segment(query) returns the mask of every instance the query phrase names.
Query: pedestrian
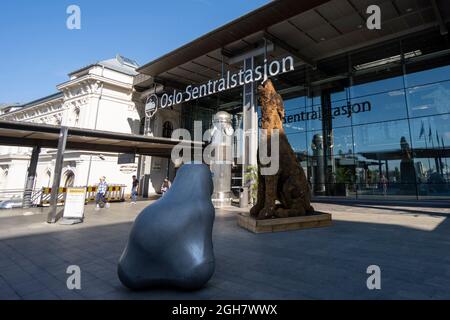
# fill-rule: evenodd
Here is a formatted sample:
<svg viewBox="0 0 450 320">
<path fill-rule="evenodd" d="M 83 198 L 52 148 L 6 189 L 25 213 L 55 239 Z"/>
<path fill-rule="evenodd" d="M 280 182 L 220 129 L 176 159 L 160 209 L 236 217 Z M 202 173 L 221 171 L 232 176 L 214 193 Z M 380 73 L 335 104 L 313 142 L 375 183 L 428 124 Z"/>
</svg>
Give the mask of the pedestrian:
<svg viewBox="0 0 450 320">
<path fill-rule="evenodd" d="M 171 184 L 170 180 L 166 177 L 163 182 L 163 183 L 161 187 L 162 196 L 164 196 L 166 192 L 170 189 L 171 185 Z"/>
<path fill-rule="evenodd" d="M 108 185 L 106 181 L 106 177 L 104 176 L 103 176 L 99 178 L 99 182 L 97 186 L 96 203 L 96 208 L 95 210 L 97 211 L 104 207 L 105 206 L 109 207 L 108 206 L 106 200 L 106 194 L 108 187 Z"/>
<path fill-rule="evenodd" d="M 136 176 L 134 174 L 132 177 L 132 182 L 131 199 L 131 204 L 136 204 L 137 196 L 138 192 L 138 188 L 139 182 Z"/>
<path fill-rule="evenodd" d="M 382 174 L 381 177 L 380 181 L 383 191 L 383 195 L 386 196 L 387 194 L 388 183 L 388 179 L 386 178 L 384 174 Z"/>
</svg>

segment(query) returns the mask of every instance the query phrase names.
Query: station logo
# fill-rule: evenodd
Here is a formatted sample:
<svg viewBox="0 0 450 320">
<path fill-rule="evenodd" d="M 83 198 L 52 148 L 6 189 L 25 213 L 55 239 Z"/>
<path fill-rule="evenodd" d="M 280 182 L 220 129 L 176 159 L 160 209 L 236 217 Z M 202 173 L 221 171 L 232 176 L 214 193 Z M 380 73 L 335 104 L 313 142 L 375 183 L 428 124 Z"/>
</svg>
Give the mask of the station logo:
<svg viewBox="0 0 450 320">
<path fill-rule="evenodd" d="M 145 106 L 145 112 L 147 116 L 147 117 L 151 117 L 157 110 L 158 106 L 158 96 L 155 94 L 151 94 L 147 99 Z"/>
</svg>

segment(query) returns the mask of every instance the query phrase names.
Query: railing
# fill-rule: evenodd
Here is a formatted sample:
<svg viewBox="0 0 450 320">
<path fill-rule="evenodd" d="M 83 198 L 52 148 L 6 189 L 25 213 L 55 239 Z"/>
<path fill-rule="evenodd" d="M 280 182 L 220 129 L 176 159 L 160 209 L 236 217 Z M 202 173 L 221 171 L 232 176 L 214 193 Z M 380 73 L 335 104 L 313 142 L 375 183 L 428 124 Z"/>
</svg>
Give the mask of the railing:
<svg viewBox="0 0 450 320">
<path fill-rule="evenodd" d="M 31 203 L 33 207 L 40 206 L 46 206 L 50 204 L 51 190 L 53 188 L 45 187 L 41 187 L 43 188 L 33 190 L 31 194 Z M 106 200 L 110 202 L 119 202 L 125 200 L 125 185 L 109 185 L 106 195 Z M 21 204 L 23 200 L 24 189 L 4 189 L 0 191 L 0 201 L 11 200 Z M 86 194 L 86 203 L 91 201 L 95 201 L 97 190 L 97 186 L 88 186 Z M 67 188 L 60 186 L 58 196 L 58 204 L 60 205 L 64 204 L 65 194 Z"/>
<path fill-rule="evenodd" d="M 24 197 L 25 190 L 23 189 L 2 189 L 4 190 L 0 190 L 0 201 L 7 201 L 12 202 L 14 203 L 13 207 L 22 207 L 22 205 Z M 40 197 L 42 190 L 40 189 L 37 189 L 29 191 L 31 193 L 31 197 L 30 202 L 31 206 L 35 206 L 39 205 L 40 201 Z"/>
<path fill-rule="evenodd" d="M 31 197 L 31 200 L 32 206 L 38 206 L 40 203 L 40 201 L 42 193 L 42 189 L 36 189 L 38 190 L 33 190 Z"/>
<path fill-rule="evenodd" d="M 126 185 L 109 185 L 105 197 L 108 202 L 120 202 L 125 200 L 125 191 Z M 51 188 L 42 187 L 40 194 L 40 198 L 38 205 L 41 206 L 46 206 L 50 205 Z M 88 186 L 86 190 L 86 203 L 91 201 L 95 201 L 96 196 L 97 192 L 97 186 Z M 60 205 L 64 204 L 65 195 L 67 188 L 63 187 L 59 187 L 58 198 L 57 204 Z"/>
</svg>

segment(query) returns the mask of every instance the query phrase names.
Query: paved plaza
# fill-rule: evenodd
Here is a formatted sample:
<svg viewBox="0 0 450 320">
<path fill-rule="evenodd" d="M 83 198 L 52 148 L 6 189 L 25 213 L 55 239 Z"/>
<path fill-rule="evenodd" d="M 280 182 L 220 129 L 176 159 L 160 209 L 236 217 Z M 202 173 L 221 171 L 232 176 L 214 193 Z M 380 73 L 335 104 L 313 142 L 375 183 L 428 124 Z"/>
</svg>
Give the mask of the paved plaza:
<svg viewBox="0 0 450 320">
<path fill-rule="evenodd" d="M 87 206 L 85 223 L 71 226 L 45 223 L 45 209 L 6 211 L 0 211 L 0 299 L 450 299 L 450 208 L 422 208 L 360 204 L 342 205 L 318 203 L 314 204 L 317 210 L 332 213 L 334 221 L 332 227 L 266 234 L 253 234 L 237 226 L 236 214 L 240 209 L 217 210 L 213 234 L 214 248 L 216 259 L 216 271 L 206 287 L 197 291 L 182 291 L 167 289 L 160 289 L 132 292 L 122 286 L 116 274 L 117 262 L 126 243 L 132 222 L 140 210 L 147 205 L 149 201 L 141 201 L 135 206 L 125 203 L 112 204 L 110 208 L 95 212 L 92 205 Z M 367 275 L 366 270 L 369 265 L 378 265 L 381 269 L 381 290 L 368 290 L 366 285 Z M 81 269 L 81 290 L 68 290 L 66 284 L 67 277 L 66 270 L 69 265 L 78 265 Z"/>
</svg>

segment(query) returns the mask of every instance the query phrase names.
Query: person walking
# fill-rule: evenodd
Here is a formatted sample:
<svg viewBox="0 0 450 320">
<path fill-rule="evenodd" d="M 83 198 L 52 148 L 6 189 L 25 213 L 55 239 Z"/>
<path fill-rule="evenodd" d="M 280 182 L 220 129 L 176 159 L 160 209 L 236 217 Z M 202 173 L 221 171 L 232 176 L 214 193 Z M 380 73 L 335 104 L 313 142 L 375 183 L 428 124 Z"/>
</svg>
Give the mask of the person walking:
<svg viewBox="0 0 450 320">
<path fill-rule="evenodd" d="M 387 196 L 388 183 L 388 179 L 386 178 L 384 174 L 382 174 L 381 177 L 380 181 L 382 188 L 384 197 L 385 196 Z"/>
<path fill-rule="evenodd" d="M 171 185 L 171 184 L 170 180 L 166 177 L 163 182 L 163 183 L 161 187 L 162 196 L 164 196 L 166 192 L 170 189 Z"/>
<path fill-rule="evenodd" d="M 134 174 L 132 177 L 132 182 L 131 199 L 131 204 L 135 205 L 136 203 L 138 191 L 138 188 L 139 182 L 136 176 Z"/>
<path fill-rule="evenodd" d="M 103 176 L 99 178 L 99 183 L 97 186 L 96 202 L 96 206 L 95 210 L 97 211 L 100 210 L 101 207 L 107 206 L 106 198 L 106 194 L 108 187 L 107 183 L 106 182 L 106 178 L 107 177 Z"/>
</svg>

